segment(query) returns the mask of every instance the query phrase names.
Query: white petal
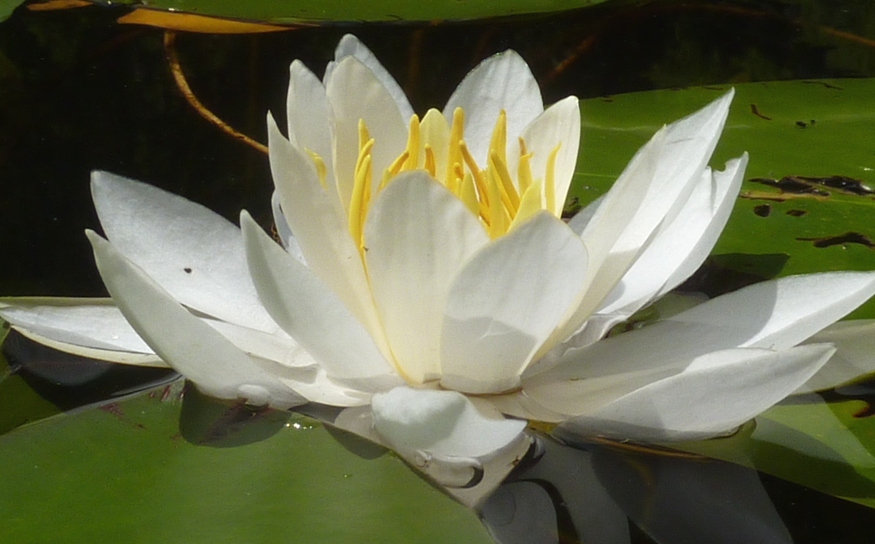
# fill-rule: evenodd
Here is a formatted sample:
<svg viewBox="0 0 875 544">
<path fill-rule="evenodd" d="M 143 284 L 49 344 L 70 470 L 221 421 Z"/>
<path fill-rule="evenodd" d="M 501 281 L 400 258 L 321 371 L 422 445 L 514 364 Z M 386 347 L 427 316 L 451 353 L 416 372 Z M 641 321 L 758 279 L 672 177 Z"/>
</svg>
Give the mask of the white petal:
<svg viewBox="0 0 875 544">
<path fill-rule="evenodd" d="M 287 96 L 287 116 L 289 140 L 296 147 L 314 152 L 321 158 L 326 167 L 328 184 L 333 182 L 333 142 L 334 118 L 325 89 L 321 82 L 302 62 L 295 60 L 290 67 L 290 83 Z"/>
<path fill-rule="evenodd" d="M 375 430 L 395 449 L 403 452 L 412 450 L 440 456 L 478 458 L 487 456 L 509 445 L 521 435 L 526 425 L 525 421 L 492 418 L 484 416 L 463 394 L 453 391 L 418 389 L 403 386 L 373 396 L 372 403 Z"/>
<path fill-rule="evenodd" d="M 334 164 L 338 192 L 345 210 L 348 209 L 354 185 L 354 172 L 359 147 L 358 138 L 358 127 L 360 120 L 364 121 L 370 136 L 375 141 L 371 152 L 374 183 L 379 184 L 383 172 L 405 149 L 408 133 L 407 120 L 403 117 L 392 95 L 368 67 L 356 58 L 349 56 L 339 61 L 326 83 L 326 91 L 336 119 Z"/>
<path fill-rule="evenodd" d="M 202 206 L 149 185 L 104 172 L 93 172 L 91 187 L 95 206 L 105 233 L 117 249 L 139 266 L 176 300 L 201 312 L 226 321 L 270 332 L 276 331 L 277 327 L 259 302 L 246 270 L 239 230 L 228 221 Z"/>
<path fill-rule="evenodd" d="M 518 144 L 515 137 L 544 110 L 539 87 L 526 63 L 516 52 L 509 50 L 484 60 L 467 75 L 453 93 L 443 111 L 445 117 L 451 121 L 455 109 L 460 106 L 465 112 L 464 138 L 475 160 L 484 168 L 486 161 L 486 155 L 494 126 L 501 110 L 505 110 L 507 117 L 508 150 L 518 153 Z"/>
<path fill-rule="evenodd" d="M 559 434 L 586 435 L 598 434 L 625 439 L 653 441 L 698 440 L 726 433 L 770 407 L 788 395 L 818 370 L 835 351 L 831 345 L 817 344 L 777 352 L 759 349 L 735 349 L 710 353 L 701 357 L 681 373 L 653 383 L 617 399 L 593 413 L 572 419 L 560 425 Z"/>
<path fill-rule="evenodd" d="M 729 217 L 742 181 L 747 159 L 746 153 L 741 158 L 729 162 L 725 171 L 714 173 L 709 169 L 705 170 L 687 202 L 675 218 L 661 228 L 651 243 L 645 249 L 599 309 L 598 313 L 619 314 L 620 319 L 624 319 L 657 297 L 672 289 L 685 280 L 702 264 L 716 242 Z"/>
<path fill-rule="evenodd" d="M 447 292 L 458 271 L 474 252 L 488 242 L 488 238 L 476 217 L 453 195 L 422 170 L 399 174 L 378 196 L 368 214 L 364 230 L 365 257 L 375 304 L 393 353 L 406 378 L 416 384 L 440 377 L 440 332 Z"/>
<path fill-rule="evenodd" d="M 442 327 L 441 358 L 443 369 L 442 386 L 473 393 L 497 393 L 519 386 L 519 375 L 562 317 L 580 288 L 579 280 L 587 265 L 586 250 L 578 237 L 563 223 L 550 214 L 542 211 L 509 233 L 486 246 L 467 263 L 453 283 L 447 299 L 446 316 Z"/>
<path fill-rule="evenodd" d="M 752 285 L 731 293 L 726 294 L 694 307 L 670 318 L 671 323 L 706 324 L 723 329 L 734 344 L 741 347 L 761 347 L 769 349 L 785 349 L 801 342 L 851 312 L 875 294 L 875 273 L 859 272 L 835 272 L 792 276 Z"/>
<path fill-rule="evenodd" d="M 302 403 L 303 399 L 252 362 L 252 360 L 219 333 L 183 308 L 165 291 L 139 268 L 98 235 L 88 230 L 88 235 L 93 247 L 98 268 L 109 291 L 119 308 L 137 332 L 155 351 L 165 361 L 196 384 L 204 393 L 224 399 L 242 398 L 254 404 L 267 404 L 279 408 L 286 408 Z"/>
<path fill-rule="evenodd" d="M 403 382 L 383 356 L 368 333 L 331 290 L 305 266 L 294 259 L 264 233 L 247 213 L 242 212 L 241 221 L 250 272 L 259 294 L 271 316 L 308 352 L 316 359 L 329 376 L 350 386 L 369 391 L 376 391 L 393 387 Z"/>
<path fill-rule="evenodd" d="M 7 298 L 0 300 L 0 316 L 15 326 L 60 342 L 91 348 L 149 354 L 154 353 L 131 327 L 120 311 L 114 306 L 111 299 L 39 298 L 28 298 Z"/>
<path fill-rule="evenodd" d="M 372 336 L 381 334 L 374 307 L 370 299 L 370 290 L 358 251 L 349 234 L 347 223 L 335 192 L 330 188 L 324 189 L 319 181 L 315 168 L 311 160 L 305 153 L 291 145 L 280 133 L 273 118 L 268 116 L 269 155 L 272 173 L 284 214 L 299 245 L 308 266 L 343 302 L 346 306 L 368 329 Z"/>
<path fill-rule="evenodd" d="M 865 376 L 875 373 L 875 320 L 849 320 L 835 323 L 809 338 L 805 343 L 831 343 L 837 348 L 837 352 L 818 373 L 813 376 L 797 393 L 830 389 L 853 381 Z"/>
<path fill-rule="evenodd" d="M 724 125 L 733 93 L 732 91 L 697 112 L 661 129 L 634 157 L 607 195 L 581 235 L 590 254 L 590 268 L 584 281 L 586 291 L 575 312 L 545 348 L 549 348 L 578 330 L 593 311 L 597 308 L 642 251 L 650 242 L 663 221 L 673 219 L 687 200 L 706 165 L 712 153 Z"/>
<path fill-rule="evenodd" d="M 414 113 L 404 92 L 397 82 L 382 65 L 373 53 L 353 35 L 347 33 L 339 42 L 335 51 L 335 63 L 339 63 L 344 57 L 351 56 L 359 60 L 371 70 L 376 78 L 380 81 L 396 102 L 399 111 L 403 119 L 408 120 Z"/>
<path fill-rule="evenodd" d="M 539 403 L 556 412 L 581 413 L 594 409 L 622 391 L 629 392 L 648 383 L 676 373 L 698 357 L 714 351 L 740 347 L 762 348 L 780 350 L 792 347 L 859 306 L 875 292 L 875 273 L 825 273 L 787 277 L 753 285 L 708 301 L 657 323 L 603 340 L 583 348 L 569 350 L 555 361 L 553 368 L 524 377 L 523 384 L 527 394 Z"/>
<path fill-rule="evenodd" d="M 580 112 L 577 97 L 569 96 L 548 108 L 525 128 L 520 135 L 532 156 L 530 165 L 534 178 L 544 178 L 550 153 L 556 146 L 560 145 L 554 165 L 555 200 L 553 204 L 555 210 L 562 211 L 578 158 L 578 150 L 581 133 L 580 120 Z M 508 152 L 509 171 L 516 174 L 519 153 Z"/>
</svg>

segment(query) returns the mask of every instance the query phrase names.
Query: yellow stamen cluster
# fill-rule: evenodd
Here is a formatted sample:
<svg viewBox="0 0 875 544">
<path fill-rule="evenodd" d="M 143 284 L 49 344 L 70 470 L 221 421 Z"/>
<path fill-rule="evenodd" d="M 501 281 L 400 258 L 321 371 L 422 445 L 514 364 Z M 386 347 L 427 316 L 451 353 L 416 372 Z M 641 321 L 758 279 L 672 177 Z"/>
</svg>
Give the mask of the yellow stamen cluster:
<svg viewBox="0 0 875 544">
<path fill-rule="evenodd" d="M 548 157 L 543 178 L 534 178 L 530 166 L 532 153 L 528 152 L 524 141 L 520 138 L 515 184 L 510 172 L 506 155 L 507 143 L 507 121 L 505 112 L 501 111 L 492 133 L 485 168 L 481 169 L 469 151 L 463 138 L 464 112 L 458 107 L 454 112 L 447 143 L 445 168 L 441 165 L 430 142 L 423 142 L 420 118 L 415 115 L 410 119 L 407 143 L 403 152 L 382 172 L 379 184 L 373 182 L 371 153 L 374 143 L 363 121 L 358 126 L 358 156 L 354 171 L 354 186 L 348 208 L 348 226 L 351 237 L 358 242 L 360 252 L 365 247 L 362 235 L 363 227 L 371 199 L 401 172 L 422 168 L 461 200 L 468 209 L 478 217 L 491 238 L 496 238 L 506 233 L 516 225 L 540 210 L 546 210 L 558 216 L 555 201 L 554 166 L 561 143 L 553 148 Z M 311 154 L 320 176 L 324 181 L 324 165 L 318 156 Z"/>
</svg>

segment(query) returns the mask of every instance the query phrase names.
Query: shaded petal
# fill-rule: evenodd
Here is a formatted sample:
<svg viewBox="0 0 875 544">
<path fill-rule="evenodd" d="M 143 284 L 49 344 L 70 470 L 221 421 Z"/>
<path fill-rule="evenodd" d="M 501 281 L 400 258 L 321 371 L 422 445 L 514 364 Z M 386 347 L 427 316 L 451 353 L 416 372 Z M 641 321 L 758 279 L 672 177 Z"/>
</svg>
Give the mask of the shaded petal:
<svg viewBox="0 0 875 544">
<path fill-rule="evenodd" d="M 546 346 L 543 353 L 578 330 L 614 287 L 640 253 L 650 242 L 663 221 L 673 219 L 687 200 L 695 184 L 699 181 L 723 128 L 731 100 L 734 93 L 730 92 L 693 114 L 661 129 L 647 144 L 638 151 L 598 208 L 581 235 L 590 254 L 590 266 L 584 279 L 585 295 L 580 300 L 576 310 Z"/>
<path fill-rule="evenodd" d="M 290 82 L 287 97 L 287 117 L 289 140 L 295 147 L 315 152 L 326 165 L 327 183 L 333 183 L 333 163 L 334 117 L 325 89 L 321 82 L 302 62 L 295 60 L 290 66 Z"/>
<path fill-rule="evenodd" d="M 96 209 L 106 235 L 117 249 L 130 259 L 174 298 L 183 304 L 201 312 L 226 321 L 270 332 L 278 329 L 259 302 L 246 270 L 239 230 L 231 223 L 203 206 L 146 184 L 104 172 L 92 172 L 91 188 Z"/>
<path fill-rule="evenodd" d="M 316 360 L 309 354 L 292 338 L 281 331 L 275 334 L 269 334 L 264 332 L 210 319 L 203 319 L 204 322 L 220 333 L 242 351 L 250 356 L 272 361 L 290 368 L 304 368 L 317 365 Z"/>
<path fill-rule="evenodd" d="M 368 67 L 354 57 L 346 57 L 339 61 L 326 82 L 326 90 L 335 118 L 335 133 L 334 162 L 337 187 L 344 209 L 348 211 L 354 184 L 354 173 L 358 150 L 358 127 L 360 120 L 364 121 L 370 136 L 375 142 L 371 151 L 374 184 L 379 184 L 383 172 L 405 149 L 408 133 L 407 120 L 403 117 L 392 95 Z M 372 194 L 377 192 L 375 187 Z"/>
<path fill-rule="evenodd" d="M 301 263 L 306 264 L 306 260 L 304 258 L 299 245 L 292 232 L 281 206 L 279 193 L 275 190 L 272 195 L 271 200 L 272 211 L 277 234 L 283 246 L 289 254 Z"/>
<path fill-rule="evenodd" d="M 375 304 L 393 353 L 405 378 L 417 384 L 440 377 L 440 332 L 448 289 L 459 270 L 475 251 L 487 243 L 488 238 L 478 219 L 468 211 L 464 204 L 424 171 L 401 173 L 379 194 L 367 216 L 364 230 L 365 258 Z"/>
<path fill-rule="evenodd" d="M 728 162 L 725 171 L 713 173 L 706 168 L 684 207 L 671 222 L 664 224 L 653 240 L 640 255 L 599 309 L 597 313 L 616 314 L 619 320 L 624 319 L 657 297 L 674 288 L 698 269 L 713 248 L 729 217 L 742 182 L 747 159 L 746 153 L 741 158 Z"/>
<path fill-rule="evenodd" d="M 262 369 L 218 332 L 188 312 L 142 270 L 117 251 L 111 244 L 92 232 L 88 232 L 99 271 L 114 301 L 137 333 L 171 366 L 191 380 L 206 394 L 225 399 L 242 399 L 257 405 L 267 404 L 279 408 L 286 408 L 305 402 L 302 398 Z"/>
<path fill-rule="evenodd" d="M 333 190 L 323 188 L 310 158 L 281 135 L 273 118 L 268 116 L 269 151 L 271 169 L 284 214 L 299 245 L 308 266 L 340 299 L 357 319 L 364 324 L 380 346 L 385 344 L 372 302 L 369 287 L 358 251 L 350 236 L 341 206 Z"/>
<path fill-rule="evenodd" d="M 391 388 L 403 382 L 385 359 L 367 332 L 331 290 L 305 266 L 294 259 L 263 232 L 245 211 L 240 215 L 245 247 L 251 275 L 259 294 L 271 316 L 308 352 L 316 359 L 329 376 L 350 386 L 367 391 L 376 391 Z"/>
<path fill-rule="evenodd" d="M 526 426 L 526 421 L 490 418 L 478 410 L 470 400 L 460 393 L 453 391 L 418 389 L 402 386 L 388 392 L 374 395 L 371 402 L 375 429 L 398 453 L 419 451 L 438 456 L 478 458 L 490 455 L 507 446 L 519 438 Z"/>
<path fill-rule="evenodd" d="M 562 222 L 547 212 L 541 212 L 507 234 L 486 246 L 464 266 L 453 283 L 448 295 L 441 340 L 442 386 L 473 393 L 498 393 L 518 386 L 520 373 L 566 312 L 569 303 L 580 289 L 579 279 L 587 266 L 586 250 L 578 237 Z"/>
<path fill-rule="evenodd" d="M 561 144 L 554 163 L 554 176 L 555 198 L 553 209 L 561 213 L 564 206 L 567 194 L 578 158 L 578 151 L 581 132 L 580 121 L 581 119 L 577 96 L 569 96 L 549 107 L 526 127 L 520 135 L 532 155 L 530 166 L 534 177 L 543 179 L 551 151 L 558 145 Z M 513 152 L 509 149 L 507 157 L 509 170 L 515 175 L 519 158 L 519 151 Z M 510 141 L 508 147 L 518 143 Z"/>
<path fill-rule="evenodd" d="M 160 368 L 170 368 L 160 357 L 152 353 L 140 353 L 88 347 L 56 340 L 13 325 L 14 329 L 27 338 L 37 343 L 62 352 L 97 360 L 115 363 Z"/>
<path fill-rule="evenodd" d="M 805 343 L 832 343 L 837 349 L 836 354 L 802 387 L 795 393 L 801 393 L 829 389 L 854 381 L 875 372 L 875 320 L 850 320 L 834 323 L 809 338 Z"/>
<path fill-rule="evenodd" d="M 27 297 L 5 298 L 0 301 L 0 316 L 14 326 L 57 341 L 83 347 L 146 354 L 153 354 L 151 348 L 141 339 L 109 298 L 93 299 Z"/>
<path fill-rule="evenodd" d="M 649 441 L 699 440 L 726 433 L 780 401 L 813 375 L 835 351 L 833 345 L 817 344 L 777 352 L 760 349 L 733 349 L 710 353 L 699 358 L 681 373 L 655 382 L 616 399 L 592 413 L 566 421 L 559 426 L 558 435 L 602 435 L 626 439 Z"/>
<path fill-rule="evenodd" d="M 347 34 L 342 37 L 335 50 L 335 63 L 339 63 L 344 58 L 348 56 L 354 57 L 368 67 L 374 75 L 383 85 L 395 101 L 402 118 L 406 120 L 413 116 L 414 112 L 403 90 L 397 82 L 382 65 L 373 53 L 354 35 Z"/>
<path fill-rule="evenodd" d="M 443 111 L 445 117 L 451 122 L 455 108 L 461 107 L 465 113 L 464 138 L 474 158 L 482 168 L 486 166 L 486 156 L 494 126 L 503 108 L 507 115 L 508 150 L 518 154 L 518 144 L 515 137 L 544 110 L 539 87 L 527 64 L 516 52 L 509 50 L 486 59 L 466 75 L 449 99 Z"/>
</svg>

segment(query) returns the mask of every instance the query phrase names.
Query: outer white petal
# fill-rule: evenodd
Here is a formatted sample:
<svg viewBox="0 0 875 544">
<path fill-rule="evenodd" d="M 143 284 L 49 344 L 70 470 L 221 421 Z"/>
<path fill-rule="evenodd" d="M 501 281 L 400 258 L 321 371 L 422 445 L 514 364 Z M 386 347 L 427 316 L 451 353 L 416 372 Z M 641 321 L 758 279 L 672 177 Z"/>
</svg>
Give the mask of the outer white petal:
<svg viewBox="0 0 875 544">
<path fill-rule="evenodd" d="M 475 160 L 484 168 L 492 132 L 500 111 L 505 109 L 507 117 L 508 150 L 518 154 L 518 144 L 515 137 L 544 110 L 539 87 L 526 63 L 516 52 L 509 50 L 484 60 L 465 77 L 451 96 L 443 111 L 445 117 L 451 121 L 455 109 L 460 106 L 465 113 L 464 139 Z"/>
<path fill-rule="evenodd" d="M 333 154 L 334 124 L 333 113 L 324 87 L 317 77 L 301 62 L 297 60 L 290 65 L 290 83 L 287 96 L 287 116 L 289 140 L 297 147 L 315 152 L 325 163 L 327 174 L 327 183 L 333 183 Z"/>
<path fill-rule="evenodd" d="M 663 321 L 600 341 L 587 347 L 569 350 L 556 360 L 553 368 L 523 377 L 523 386 L 528 396 L 545 407 L 558 413 L 579 414 L 592 411 L 619 395 L 628 393 L 649 383 L 675 374 L 698 358 L 710 352 L 740 347 L 764 348 L 780 350 L 792 347 L 859 306 L 875 292 L 875 273 L 827 273 L 789 277 L 753 285 L 708 301 Z"/>
<path fill-rule="evenodd" d="M 458 271 L 474 252 L 488 242 L 488 238 L 478 221 L 457 198 L 422 170 L 400 174 L 378 196 L 368 214 L 364 229 L 365 255 L 372 292 L 380 320 L 402 373 L 413 383 L 422 383 L 440 377 L 440 334 L 447 292 Z"/>
<path fill-rule="evenodd" d="M 348 56 L 355 57 L 370 69 L 376 78 L 380 81 L 396 102 L 399 111 L 403 119 L 409 119 L 414 113 L 404 92 L 397 82 L 382 65 L 373 53 L 353 35 L 347 34 L 342 37 L 335 50 L 335 65 Z"/>
<path fill-rule="evenodd" d="M 707 167 L 685 206 L 672 221 L 664 225 L 600 307 L 598 313 L 617 314 L 620 319 L 624 319 L 657 297 L 672 289 L 685 280 L 702 264 L 710 252 L 727 222 L 742 182 L 747 159 L 746 153 L 741 158 L 728 162 L 725 171 L 713 173 Z"/>
<path fill-rule="evenodd" d="M 578 237 L 563 223 L 547 212 L 541 212 L 507 234 L 486 246 L 471 259 L 459 273 L 449 292 L 442 330 L 441 349 L 443 372 L 441 383 L 445 387 L 472 393 L 498 393 L 518 386 L 520 373 L 566 312 L 569 304 L 580 289 L 579 279 L 587 266 L 586 250 Z"/>
<path fill-rule="evenodd" d="M 696 324 L 706 324 L 724 329 L 724 335 L 741 347 L 761 347 L 769 349 L 786 349 L 799 343 L 851 312 L 875 294 L 875 272 L 833 272 L 785 277 L 774 281 L 762 282 L 716 298 L 671 317 L 669 321 L 677 323 Z"/>
<path fill-rule="evenodd" d="M 404 151 L 408 134 L 407 122 L 390 92 L 366 65 L 354 57 L 348 56 L 339 61 L 326 82 L 326 92 L 336 119 L 334 161 L 337 187 L 344 209 L 348 209 L 354 185 L 354 173 L 358 150 L 358 127 L 360 120 L 364 121 L 370 136 L 375 142 L 371 151 L 374 184 L 380 183 L 383 171 Z M 377 192 L 375 187 L 372 194 Z"/>
<path fill-rule="evenodd" d="M 836 350 L 832 345 L 816 344 L 777 352 L 759 349 L 734 349 L 710 353 L 699 358 L 681 373 L 650 384 L 615 400 L 593 413 L 571 419 L 560 425 L 559 435 L 604 435 L 618 438 L 648 441 L 698 440 L 726 433 L 780 401 L 813 375 Z"/>
<path fill-rule="evenodd" d="M 259 294 L 271 316 L 316 359 L 329 377 L 365 391 L 380 391 L 399 385 L 403 382 L 383 356 L 368 333 L 331 290 L 305 266 L 293 258 L 267 236 L 247 213 L 242 212 L 241 221 L 250 272 Z"/>
<path fill-rule="evenodd" d="M 14 326 L 60 342 L 91 348 L 149 354 L 154 353 L 131 327 L 120 311 L 114 305 L 111 299 L 89 299 L 29 297 L 25 298 L 7 298 L 0 301 L 0 316 Z"/>
<path fill-rule="evenodd" d="M 673 219 L 687 200 L 706 165 L 712 153 L 724 125 L 733 91 L 691 115 L 663 128 L 637 153 L 600 205 L 582 233 L 582 237 L 590 253 L 591 265 L 583 282 L 587 289 L 576 310 L 546 346 L 544 352 L 579 329 L 592 312 L 597 308 L 642 251 L 651 241 L 663 221 Z"/>
<path fill-rule="evenodd" d="M 818 373 L 813 376 L 797 393 L 829 389 L 848 383 L 875 372 L 875 320 L 850 320 L 835 323 L 809 338 L 805 343 L 830 343 L 836 346 L 837 352 Z"/>
<path fill-rule="evenodd" d="M 507 446 L 519 438 L 526 426 L 525 421 L 492 418 L 484 416 L 469 399 L 460 393 L 453 391 L 418 389 L 402 386 L 388 392 L 374 395 L 371 402 L 375 429 L 392 447 L 400 452 L 420 451 L 432 455 L 445 457 L 476 458 L 487 456 Z"/>
<path fill-rule="evenodd" d="M 305 400 L 259 367 L 247 356 L 219 333 L 190 313 L 138 267 L 126 258 L 109 243 L 89 230 L 88 236 L 93 246 L 98 269 L 114 301 L 139 335 L 171 366 L 191 380 L 205 393 L 224 399 L 244 399 L 253 404 L 287 408 L 301 403 Z"/>
<path fill-rule="evenodd" d="M 578 158 L 578 151 L 581 134 L 579 105 L 577 97 L 569 96 L 549 107 L 526 127 L 520 135 L 532 156 L 530 165 L 534 178 L 541 178 L 545 175 L 548 159 L 553 148 L 560 145 L 554 165 L 555 200 L 553 204 L 555 210 L 562 211 Z M 507 156 L 509 171 L 516 176 L 519 152 L 513 153 L 509 151 Z"/>
<path fill-rule="evenodd" d="M 341 300 L 351 312 L 362 322 L 379 344 L 381 331 L 371 299 L 370 289 L 358 251 L 348 232 L 348 224 L 336 195 L 330 187 L 326 189 L 322 187 L 312 161 L 304 152 L 293 146 L 281 135 L 272 117 L 268 117 L 269 154 L 272 174 L 285 216 L 302 252 L 308 266 Z"/>
<path fill-rule="evenodd" d="M 117 248 L 181 303 L 201 312 L 226 321 L 270 332 L 278 328 L 261 305 L 247 273 L 239 231 L 234 225 L 203 206 L 146 184 L 104 172 L 92 173 L 92 193 L 96 209 L 106 235 Z"/>
</svg>

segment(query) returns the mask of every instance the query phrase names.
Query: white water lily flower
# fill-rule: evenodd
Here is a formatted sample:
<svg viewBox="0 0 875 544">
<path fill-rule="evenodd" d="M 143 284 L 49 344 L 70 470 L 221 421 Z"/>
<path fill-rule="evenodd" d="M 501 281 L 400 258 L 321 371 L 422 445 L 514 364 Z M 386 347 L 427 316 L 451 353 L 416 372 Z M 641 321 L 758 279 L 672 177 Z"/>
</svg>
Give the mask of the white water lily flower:
<svg viewBox="0 0 875 544">
<path fill-rule="evenodd" d="M 727 116 L 732 91 L 692 115 L 661 129 L 635 156 L 609 193 L 566 224 L 559 218 L 576 162 L 580 128 L 577 98 L 569 97 L 544 110 L 537 84 L 524 61 L 511 51 L 487 59 L 464 79 L 443 110 L 416 117 L 399 86 L 358 39 L 345 36 L 322 82 L 297 60 L 291 66 L 287 139 L 269 118 L 270 161 L 276 186 L 275 212 L 284 248 L 272 241 L 244 211 L 241 230 L 201 206 L 140 183 L 98 172 L 92 182 L 95 204 L 108 240 L 89 232 L 99 269 L 114 303 L 13 299 L 0 305 L 0 315 L 31 337 L 64 349 L 125 363 L 165 361 L 210 395 L 282 408 L 309 402 L 348 408 L 345 427 L 372 426 L 376 437 L 425 471 L 435 459 L 444 478 L 464 484 L 473 461 L 521 447 L 526 419 L 559 423 L 562 432 L 606 435 L 643 440 L 679 440 L 709 437 L 728 432 L 806 384 L 838 349 L 832 343 L 801 344 L 875 294 L 875 273 L 835 273 L 785 278 L 755 285 L 707 302 L 645 328 L 603 339 L 607 330 L 683 282 L 705 259 L 726 223 L 745 171 L 746 154 L 714 173 L 707 165 Z M 855 356 L 843 356 L 842 379 L 852 370 L 867 371 Z"/>
</svg>

